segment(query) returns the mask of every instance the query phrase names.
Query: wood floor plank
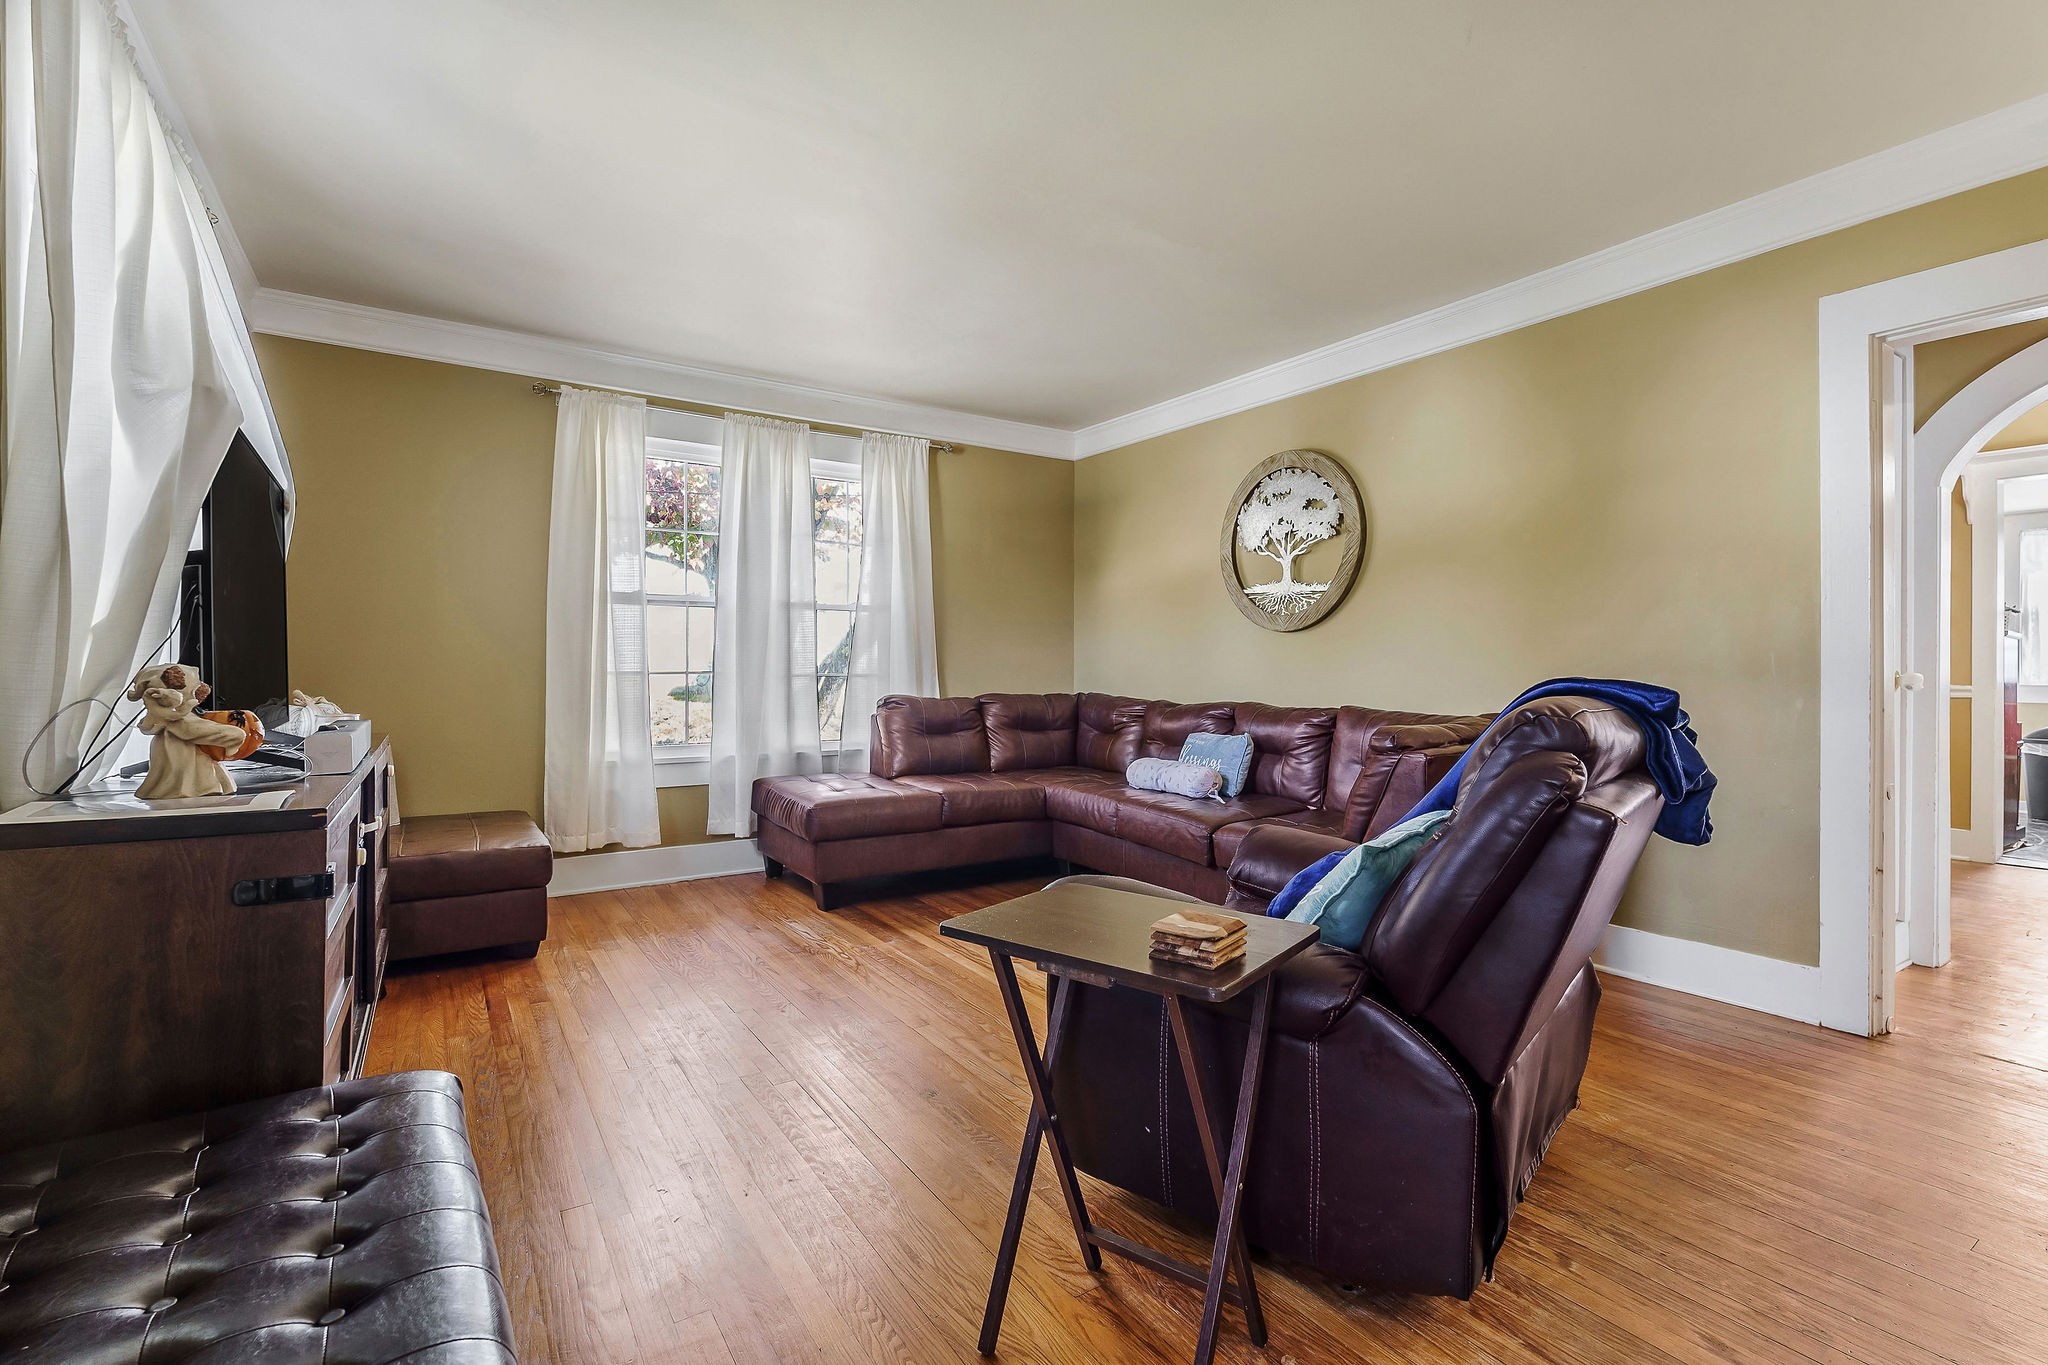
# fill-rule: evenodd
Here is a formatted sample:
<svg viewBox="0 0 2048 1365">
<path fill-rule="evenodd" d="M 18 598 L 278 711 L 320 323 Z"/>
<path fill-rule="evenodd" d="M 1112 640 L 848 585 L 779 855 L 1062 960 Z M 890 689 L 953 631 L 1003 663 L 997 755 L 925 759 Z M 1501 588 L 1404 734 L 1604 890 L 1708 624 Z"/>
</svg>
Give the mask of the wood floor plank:
<svg viewBox="0 0 2048 1365">
<path fill-rule="evenodd" d="M 371 1071 L 440 1066 L 461 1076 L 524 1361 L 740 1364 L 975 1361 L 973 1345 L 1028 1098 L 985 955 L 937 936 L 939 920 L 1031 890 L 1043 880 L 926 879 L 827 915 L 795 885 L 753 875 L 555 900 L 550 937 L 535 961 L 441 962 L 394 972 L 370 1048 Z M 1272 1340 L 1255 1350 L 1229 1312 L 1217 1359 L 1239 1363 L 1768 1361 L 1918 1365 L 2038 1360 L 2048 1333 L 2048 871 L 1956 865 L 1953 964 L 1901 973 L 1896 1033 L 1863 1041 L 1622 980 L 1607 980 L 1580 1106 L 1551 1148 L 1489 1283 L 1469 1303 L 1341 1287 L 1300 1264 L 1258 1257 Z M 1131 1264 L 1083 1271 L 1046 1163 L 1041 1164 L 1001 1344 L 1004 1361 L 1174 1363 L 1192 1349 L 1199 1295 Z M 1207 1251 L 1198 1225 L 1083 1177 L 1100 1222 L 1196 1259 Z M 1041 978 L 1022 971 L 1029 1010 L 1043 1028 Z"/>
</svg>

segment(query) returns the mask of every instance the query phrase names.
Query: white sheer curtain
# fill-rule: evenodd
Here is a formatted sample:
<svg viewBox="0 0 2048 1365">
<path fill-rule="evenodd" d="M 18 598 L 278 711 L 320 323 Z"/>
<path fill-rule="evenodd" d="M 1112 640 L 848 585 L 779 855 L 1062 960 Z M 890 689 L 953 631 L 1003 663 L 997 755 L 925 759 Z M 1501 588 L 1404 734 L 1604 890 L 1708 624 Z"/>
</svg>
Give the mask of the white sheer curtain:
<svg viewBox="0 0 2048 1365">
<path fill-rule="evenodd" d="M 641 847 L 660 843 L 645 652 L 644 521 L 646 406 L 644 399 L 563 387 L 558 406 L 550 530 L 547 610 L 544 825 L 556 851 L 579 852 L 614 845 Z"/>
<path fill-rule="evenodd" d="M 4 76 L 0 76 L 0 174 L 4 174 L 4 282 L 0 282 L 5 448 L 0 473 L 0 808 L 16 805 L 54 787 L 85 759 L 89 738 L 106 712 L 85 699 L 115 700 L 172 627 L 180 569 L 202 501 L 237 428 L 243 428 L 289 492 L 290 475 L 207 214 L 189 169 L 169 138 L 105 0 L 4 0 Z M 25 752 L 47 719 L 63 714 L 23 769 Z"/>
<path fill-rule="evenodd" d="M 821 748 L 816 677 L 816 601 L 809 427 L 727 412 L 722 435 L 720 537 L 716 598 L 708 833 L 746 835 L 752 833 L 751 789 L 754 778 L 818 770 Z"/>
<path fill-rule="evenodd" d="M 845 713 L 848 743 L 865 745 L 869 720 L 880 698 L 891 694 L 938 695 L 930 519 L 928 439 L 869 432 L 862 437 L 861 456 L 864 533 Z"/>
</svg>

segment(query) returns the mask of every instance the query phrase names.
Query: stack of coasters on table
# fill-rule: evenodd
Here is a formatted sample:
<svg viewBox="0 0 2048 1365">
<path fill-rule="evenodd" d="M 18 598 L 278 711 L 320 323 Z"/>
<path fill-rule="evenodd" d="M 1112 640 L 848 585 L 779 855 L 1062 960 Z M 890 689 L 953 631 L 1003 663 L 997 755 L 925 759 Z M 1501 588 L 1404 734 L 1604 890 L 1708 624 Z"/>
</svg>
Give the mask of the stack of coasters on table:
<svg viewBox="0 0 2048 1365">
<path fill-rule="evenodd" d="M 1191 909 L 1173 913 L 1155 922 L 1151 928 L 1150 957 L 1213 969 L 1227 965 L 1244 954 L 1246 947 L 1246 921 L 1234 916 Z"/>
</svg>

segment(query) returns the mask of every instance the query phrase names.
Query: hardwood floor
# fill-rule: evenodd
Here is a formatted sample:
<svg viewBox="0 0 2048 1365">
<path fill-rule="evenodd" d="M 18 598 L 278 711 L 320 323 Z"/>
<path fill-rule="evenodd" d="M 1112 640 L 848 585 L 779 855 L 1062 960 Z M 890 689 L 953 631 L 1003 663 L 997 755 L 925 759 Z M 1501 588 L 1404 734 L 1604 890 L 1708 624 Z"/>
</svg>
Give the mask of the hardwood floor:
<svg viewBox="0 0 2048 1365">
<path fill-rule="evenodd" d="M 751 876 L 560 899 L 540 957 L 395 975 L 378 1017 L 369 1070 L 444 1067 L 462 1076 L 524 1361 L 970 1361 L 1027 1101 L 986 958 L 936 935 L 939 920 L 1036 885 L 949 886 L 820 914 L 798 884 Z M 1237 1361 L 2034 1361 L 2048 1352 L 2048 871 L 1957 864 L 1952 966 L 1901 977 L 1897 1034 L 1867 1042 L 1620 980 L 1608 980 L 1580 1110 L 1566 1123 L 1514 1224 L 1495 1279 L 1468 1302 L 1346 1291 L 1299 1267 L 1260 1263 L 1272 1341 L 1254 1352 L 1229 1311 L 1218 1359 Z M 1100 1278 L 1082 1272 L 1043 1161 L 1002 1340 L 1005 1361 L 1184 1361 L 1192 1346 L 1200 1295 L 1117 1261 Z M 1097 1219 L 1197 1255 L 1196 1231 L 1084 1177 Z"/>
</svg>

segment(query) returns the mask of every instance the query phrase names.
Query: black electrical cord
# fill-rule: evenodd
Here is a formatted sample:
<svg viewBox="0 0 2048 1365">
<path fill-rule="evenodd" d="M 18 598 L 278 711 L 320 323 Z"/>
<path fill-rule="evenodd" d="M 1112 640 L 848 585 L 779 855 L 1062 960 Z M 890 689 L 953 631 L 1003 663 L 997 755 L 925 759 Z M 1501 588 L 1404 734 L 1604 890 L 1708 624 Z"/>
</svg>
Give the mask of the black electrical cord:
<svg viewBox="0 0 2048 1365">
<path fill-rule="evenodd" d="M 24 749 L 20 769 L 24 785 L 38 796 L 47 799 L 58 799 L 110 748 L 140 719 L 145 712 L 140 708 L 101 742 L 107 727 L 117 713 L 116 706 L 94 697 L 85 697 L 60 707 L 38 730 Z M 84 760 L 55 788 L 47 792 L 35 786 L 29 774 L 29 762 L 37 746 L 59 720 L 72 708 L 99 703 L 107 708 L 107 713 L 84 746 L 90 750 Z M 199 597 L 196 587 L 181 602 L 170 630 L 147 657 L 152 658 L 161 653 L 183 626 L 186 613 Z"/>
</svg>

